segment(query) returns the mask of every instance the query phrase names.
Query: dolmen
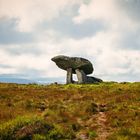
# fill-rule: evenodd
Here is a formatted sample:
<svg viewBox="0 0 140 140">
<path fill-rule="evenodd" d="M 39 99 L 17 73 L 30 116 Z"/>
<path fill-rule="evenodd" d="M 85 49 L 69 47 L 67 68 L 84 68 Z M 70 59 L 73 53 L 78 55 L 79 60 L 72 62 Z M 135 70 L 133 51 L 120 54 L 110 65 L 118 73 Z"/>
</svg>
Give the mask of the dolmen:
<svg viewBox="0 0 140 140">
<path fill-rule="evenodd" d="M 102 80 L 98 78 L 90 76 L 86 76 L 89 74 L 92 74 L 93 70 L 94 70 L 93 67 L 92 63 L 88 60 L 84 58 L 78 57 L 71 57 L 62 55 L 58 55 L 58 56 L 53 57 L 51 60 L 56 63 L 56 64 L 59 68 L 64 70 L 67 71 L 66 83 L 68 84 L 75 83 L 83 84 L 83 83 L 87 84 L 85 83 L 97 83 L 102 82 Z M 73 74 L 76 74 L 77 76 L 78 81 L 77 82 L 73 80 Z"/>
</svg>

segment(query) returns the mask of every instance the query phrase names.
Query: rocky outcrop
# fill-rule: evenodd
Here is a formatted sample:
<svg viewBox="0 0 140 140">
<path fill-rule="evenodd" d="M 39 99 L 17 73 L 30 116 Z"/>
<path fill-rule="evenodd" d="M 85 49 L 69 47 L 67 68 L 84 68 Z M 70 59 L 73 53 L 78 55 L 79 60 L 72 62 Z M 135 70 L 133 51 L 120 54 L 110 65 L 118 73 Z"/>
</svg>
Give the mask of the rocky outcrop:
<svg viewBox="0 0 140 140">
<path fill-rule="evenodd" d="M 67 75 L 66 82 L 67 84 L 74 83 L 93 83 L 102 82 L 102 80 L 94 77 L 87 76 L 87 75 L 92 73 L 94 69 L 93 68 L 92 64 L 89 60 L 79 57 L 71 57 L 60 55 L 59 56 L 53 57 L 51 60 L 55 62 L 58 67 L 62 69 L 67 71 Z M 73 81 L 73 74 L 76 74 L 77 76 L 78 82 Z"/>
</svg>

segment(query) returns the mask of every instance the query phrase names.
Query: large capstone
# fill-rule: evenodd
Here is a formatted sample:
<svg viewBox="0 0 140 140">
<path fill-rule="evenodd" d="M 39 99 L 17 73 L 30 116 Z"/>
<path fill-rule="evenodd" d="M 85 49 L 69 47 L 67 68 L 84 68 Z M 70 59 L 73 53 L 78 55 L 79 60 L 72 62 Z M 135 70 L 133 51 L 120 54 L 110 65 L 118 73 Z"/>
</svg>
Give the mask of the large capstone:
<svg viewBox="0 0 140 140">
<path fill-rule="evenodd" d="M 72 69 L 72 73 L 75 74 L 77 69 L 82 70 L 87 76 L 87 74 L 91 74 L 93 72 L 93 68 L 92 64 L 89 60 L 79 57 L 71 57 L 61 55 L 54 57 L 51 59 L 51 60 L 55 62 L 58 67 L 62 69 L 67 71 L 70 67 Z"/>
</svg>

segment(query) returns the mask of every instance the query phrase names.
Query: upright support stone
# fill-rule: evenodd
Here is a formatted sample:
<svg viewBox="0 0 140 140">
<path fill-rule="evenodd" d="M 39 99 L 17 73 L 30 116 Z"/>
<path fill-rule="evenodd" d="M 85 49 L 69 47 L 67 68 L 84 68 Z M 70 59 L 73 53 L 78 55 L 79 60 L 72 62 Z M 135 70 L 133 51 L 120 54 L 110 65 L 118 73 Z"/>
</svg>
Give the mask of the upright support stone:
<svg viewBox="0 0 140 140">
<path fill-rule="evenodd" d="M 67 70 L 67 74 L 66 83 L 68 84 L 73 83 L 72 74 L 72 68 L 68 68 Z"/>
<path fill-rule="evenodd" d="M 78 81 L 78 83 L 83 84 L 81 83 L 86 83 L 87 81 L 87 77 L 83 70 L 76 69 L 75 71 L 77 75 Z"/>
</svg>

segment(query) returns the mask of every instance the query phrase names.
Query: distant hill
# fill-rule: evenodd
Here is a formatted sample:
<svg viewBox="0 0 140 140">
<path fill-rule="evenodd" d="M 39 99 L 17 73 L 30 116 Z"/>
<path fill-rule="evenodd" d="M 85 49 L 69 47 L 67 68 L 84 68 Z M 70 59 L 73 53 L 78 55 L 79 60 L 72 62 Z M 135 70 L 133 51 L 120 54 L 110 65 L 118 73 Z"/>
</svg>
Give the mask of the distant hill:
<svg viewBox="0 0 140 140">
<path fill-rule="evenodd" d="M 0 82 L 3 83 L 1 82 L 7 83 L 11 83 L 26 84 L 33 83 L 44 84 L 53 83 L 57 81 L 57 82 L 62 83 L 63 83 L 62 80 L 63 82 L 63 78 L 50 78 L 50 77 L 48 78 L 44 77 L 46 78 L 38 77 L 33 77 L 27 78 L 27 77 L 23 75 L 11 74 L 1 74 L 0 77 Z"/>
<path fill-rule="evenodd" d="M 5 77 L 7 78 L 1 78 L 0 76 L 0 82 L 9 83 L 15 83 L 24 84 L 33 83 L 35 82 L 27 79 L 17 78 L 11 78 Z"/>
</svg>

